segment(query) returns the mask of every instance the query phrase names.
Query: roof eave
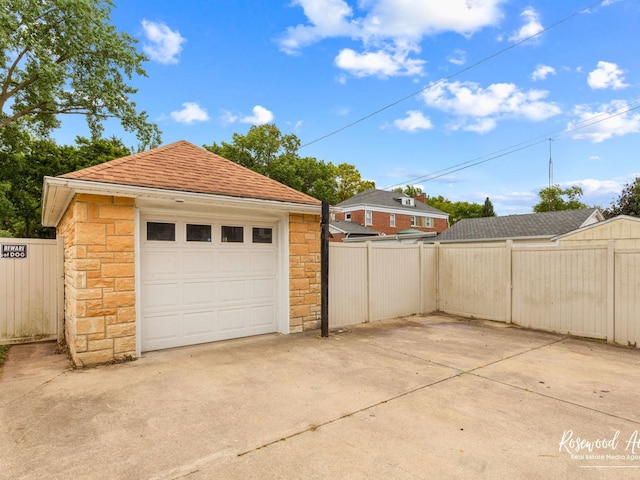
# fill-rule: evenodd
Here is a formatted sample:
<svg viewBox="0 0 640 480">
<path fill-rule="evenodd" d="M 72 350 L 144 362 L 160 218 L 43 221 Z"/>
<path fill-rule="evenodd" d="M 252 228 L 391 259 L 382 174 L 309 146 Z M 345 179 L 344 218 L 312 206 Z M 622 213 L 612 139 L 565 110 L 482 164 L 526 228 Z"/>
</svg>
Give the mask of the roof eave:
<svg viewBox="0 0 640 480">
<path fill-rule="evenodd" d="M 349 243 L 354 243 L 368 241 L 403 240 L 412 239 L 429 238 L 434 237 L 438 234 L 435 232 L 424 232 L 421 234 L 411 234 L 395 235 L 373 236 L 368 237 L 366 236 L 354 238 L 345 238 L 342 242 Z"/>
<path fill-rule="evenodd" d="M 509 240 L 518 240 L 516 241 L 525 240 L 552 240 L 555 238 L 551 235 L 539 235 L 535 236 L 506 237 L 479 238 L 471 239 L 454 239 L 436 240 L 437 242 L 442 243 L 473 243 L 496 242 L 501 242 Z"/>
<path fill-rule="evenodd" d="M 213 204 L 242 207 L 263 207 L 268 206 L 272 211 L 307 214 L 321 214 L 321 204 L 308 204 L 274 200 L 240 197 L 235 197 L 227 195 L 208 194 L 126 185 L 56 177 L 44 177 L 42 219 L 43 226 L 57 226 L 74 196 L 79 193 L 88 194 L 117 196 L 130 198 L 169 199 L 184 203 Z"/>
</svg>

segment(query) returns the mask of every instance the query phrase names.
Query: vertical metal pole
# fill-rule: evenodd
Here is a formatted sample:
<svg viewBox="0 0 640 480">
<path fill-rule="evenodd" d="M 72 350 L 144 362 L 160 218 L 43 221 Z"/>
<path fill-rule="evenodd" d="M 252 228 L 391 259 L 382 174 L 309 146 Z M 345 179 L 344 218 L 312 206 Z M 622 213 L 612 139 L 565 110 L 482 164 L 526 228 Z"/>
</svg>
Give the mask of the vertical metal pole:
<svg viewBox="0 0 640 480">
<path fill-rule="evenodd" d="M 329 239 L 330 235 L 329 228 L 329 203 L 323 200 L 322 205 L 321 230 L 321 337 L 329 337 L 328 301 L 329 291 Z"/>
</svg>

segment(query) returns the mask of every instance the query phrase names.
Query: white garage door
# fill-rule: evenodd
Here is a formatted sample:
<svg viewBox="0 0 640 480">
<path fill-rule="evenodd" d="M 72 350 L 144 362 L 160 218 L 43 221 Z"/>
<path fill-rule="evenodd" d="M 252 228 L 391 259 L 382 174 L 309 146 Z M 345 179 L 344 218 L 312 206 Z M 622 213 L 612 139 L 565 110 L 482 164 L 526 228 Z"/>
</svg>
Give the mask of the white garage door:
<svg viewBox="0 0 640 480">
<path fill-rule="evenodd" d="M 147 351 L 272 332 L 276 332 L 277 265 L 276 224 L 209 221 L 197 219 L 142 216 L 141 223 L 141 351 Z"/>
</svg>

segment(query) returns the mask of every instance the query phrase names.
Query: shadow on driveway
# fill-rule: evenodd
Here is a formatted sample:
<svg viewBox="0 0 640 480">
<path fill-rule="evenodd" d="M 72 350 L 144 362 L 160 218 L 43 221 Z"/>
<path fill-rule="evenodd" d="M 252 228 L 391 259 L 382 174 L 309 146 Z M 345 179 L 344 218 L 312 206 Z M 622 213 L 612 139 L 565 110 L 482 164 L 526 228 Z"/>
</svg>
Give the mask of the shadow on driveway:
<svg viewBox="0 0 640 480">
<path fill-rule="evenodd" d="M 67 359 L 38 344 L 12 347 L 0 384 L 0 478 L 257 478 L 407 478 L 637 478 L 640 473 L 640 351 L 487 322 L 435 315 L 391 320 L 350 327 L 323 340 L 316 331 L 290 335 L 269 335 L 147 353 L 134 362 L 81 370 L 70 369 Z"/>
</svg>

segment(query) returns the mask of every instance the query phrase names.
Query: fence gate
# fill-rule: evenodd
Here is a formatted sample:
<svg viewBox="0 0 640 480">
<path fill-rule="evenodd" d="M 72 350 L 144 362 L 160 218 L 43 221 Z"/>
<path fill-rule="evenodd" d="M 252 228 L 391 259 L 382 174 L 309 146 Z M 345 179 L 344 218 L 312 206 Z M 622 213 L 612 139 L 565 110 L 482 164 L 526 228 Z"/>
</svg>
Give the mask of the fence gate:
<svg viewBox="0 0 640 480">
<path fill-rule="evenodd" d="M 0 238 L 0 344 L 19 343 L 40 340 L 61 339 L 64 310 L 63 246 L 61 241 L 54 240 L 32 239 Z"/>
</svg>

